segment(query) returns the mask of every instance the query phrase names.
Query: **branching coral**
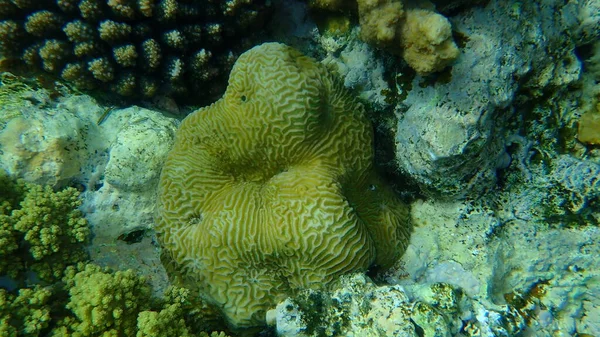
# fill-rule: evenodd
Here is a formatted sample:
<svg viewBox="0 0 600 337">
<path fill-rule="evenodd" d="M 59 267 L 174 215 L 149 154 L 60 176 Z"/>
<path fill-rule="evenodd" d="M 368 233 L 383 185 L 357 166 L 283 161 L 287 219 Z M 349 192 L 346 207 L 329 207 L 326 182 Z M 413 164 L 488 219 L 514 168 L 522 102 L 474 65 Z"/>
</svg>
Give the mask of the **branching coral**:
<svg viewBox="0 0 600 337">
<path fill-rule="evenodd" d="M 0 171 L 0 277 L 4 278 L 0 286 L 0 336 L 32 336 L 72 337 L 103 336 L 107 337 L 152 336 L 194 336 L 209 337 L 204 331 L 212 331 L 211 322 L 219 322 L 214 317 L 215 313 L 198 299 L 193 298 L 187 290 L 180 288 L 169 288 L 164 298 L 153 298 L 145 279 L 131 270 L 115 272 L 88 262 L 82 244 L 86 242 L 89 234 L 87 223 L 77 209 L 79 205 L 78 192 L 71 188 L 56 192 L 50 188 L 28 183 L 23 180 L 13 180 Z M 227 337 L 221 333 L 212 333 L 216 337 Z"/>
<path fill-rule="evenodd" d="M 169 337 L 184 337 L 195 336 L 192 332 L 219 324 L 219 322 L 214 322 L 215 313 L 186 288 L 170 287 L 166 291 L 164 297 L 164 302 L 160 310 L 147 310 L 139 313 L 137 320 L 137 325 L 138 331 L 136 337 L 150 337 L 154 336 Z M 209 336 L 220 337 L 226 337 L 223 333 L 218 333 L 214 332 Z M 199 337 L 205 337 L 202 333 Z"/>
<path fill-rule="evenodd" d="M 43 187 L 22 181 L 14 182 L 0 172 L 0 188 L 3 192 L 0 199 L 0 274 L 7 274 L 15 278 L 28 269 L 34 270 L 39 278 L 51 282 L 61 278 L 66 266 L 84 260 L 87 256 L 84 249 L 83 244 L 87 242 L 89 231 L 87 222 L 77 208 L 80 204 L 79 192 L 72 187 L 55 193 L 50 187 Z"/>
<path fill-rule="evenodd" d="M 14 295 L 0 288 L 0 320 L 0 336 L 39 336 L 49 325 L 51 321 L 51 314 L 52 306 L 51 302 L 52 292 L 50 288 L 36 286 L 32 288 L 24 288 L 19 290 L 18 294 Z"/>
<path fill-rule="evenodd" d="M 130 270 L 126 271 L 118 271 L 113 273 L 94 265 L 88 264 L 81 271 L 74 273 L 75 269 L 69 270 L 64 280 L 69 289 L 70 299 L 67 306 L 77 318 L 77 322 L 70 322 L 70 328 L 83 336 L 94 336 L 100 333 L 113 331 L 112 335 L 134 336 L 136 332 L 136 320 L 140 311 L 147 309 L 149 305 L 148 301 L 150 290 L 143 279 Z"/>
<path fill-rule="evenodd" d="M 144 337 L 156 336 L 165 337 L 228 337 L 223 333 L 214 332 L 210 335 L 203 331 L 209 326 L 196 323 L 205 323 L 201 319 L 204 314 L 198 301 L 192 301 L 187 290 L 173 287 L 168 289 L 164 299 L 152 298 L 144 278 L 137 275 L 131 270 L 114 272 L 96 265 L 83 263 L 67 268 L 63 282 L 48 287 L 36 286 L 29 288 L 23 288 L 13 293 L 0 288 L 0 336 L 22 336 L 83 337 L 102 336 L 127 337 L 131 336 Z"/>
<path fill-rule="evenodd" d="M 268 1 L 260 0 L 231 1 L 139 0 L 66 0 L 36 2 L 31 4 L 21 1 L 2 0 L 0 4 L 0 52 L 2 56 L 22 60 L 31 66 L 50 72 L 83 88 L 106 88 L 105 83 L 116 93 L 126 96 L 149 97 L 158 93 L 177 95 L 189 98 L 189 90 L 193 90 L 195 98 L 212 99 L 214 94 L 221 94 L 231 65 L 230 56 L 239 54 L 248 45 L 247 40 L 256 27 L 260 27 L 269 8 Z M 187 66 L 193 64 L 194 55 L 201 50 L 210 51 L 211 58 L 200 68 Z M 174 65 L 181 66 L 177 71 L 181 76 L 171 77 Z M 177 57 L 182 63 L 160 62 Z M 161 88 L 156 88 L 158 83 L 162 83 Z"/>
</svg>

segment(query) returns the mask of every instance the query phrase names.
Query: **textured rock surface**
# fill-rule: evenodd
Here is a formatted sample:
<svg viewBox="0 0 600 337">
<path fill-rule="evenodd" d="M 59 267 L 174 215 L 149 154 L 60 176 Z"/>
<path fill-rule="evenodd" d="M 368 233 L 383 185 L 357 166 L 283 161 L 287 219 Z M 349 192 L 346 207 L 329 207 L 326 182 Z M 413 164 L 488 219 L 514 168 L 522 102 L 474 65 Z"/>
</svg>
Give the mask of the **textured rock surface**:
<svg viewBox="0 0 600 337">
<path fill-rule="evenodd" d="M 582 66 L 575 53 L 575 47 L 589 42 L 600 35 L 598 9 L 598 3 L 594 1 L 569 2 L 555 1 L 513 3 L 500 1 L 490 1 L 487 6 L 474 8 L 451 19 L 455 29 L 465 39 L 461 55 L 452 68 L 450 83 L 425 86 L 418 85 L 424 80 L 417 77 L 405 101 L 398 106 L 399 118 L 397 132 L 397 157 L 399 167 L 417 180 L 424 189 L 433 195 L 454 196 L 466 196 L 488 188 L 496 182 L 496 169 L 505 167 L 508 163 L 503 132 L 499 128 L 505 127 L 507 118 L 513 115 L 515 101 L 519 92 L 528 92 L 519 99 L 533 100 L 549 88 L 564 90 L 579 79 Z"/>
<path fill-rule="evenodd" d="M 530 219 L 515 218 L 515 205 L 507 204 L 505 209 L 494 214 L 494 209 L 480 205 L 457 203 L 426 202 L 414 205 L 413 217 L 417 222 L 411 243 L 403 259 L 404 280 L 395 280 L 408 289 L 425 284 L 445 282 L 462 289 L 468 297 L 478 301 L 479 312 L 472 325 L 485 336 L 497 335 L 486 329 L 485 312 L 509 308 L 517 313 L 499 315 L 509 322 L 511 316 L 527 320 L 518 330 L 537 336 L 546 336 L 556 332 L 561 336 L 570 336 L 577 333 L 597 335 L 600 327 L 597 314 L 600 303 L 596 294 L 600 263 L 596 257 L 600 252 L 600 232 L 597 227 L 567 228 L 555 225 L 551 228 L 538 216 L 530 213 Z M 535 203 L 529 199 L 515 202 L 520 206 L 536 213 Z"/>
<path fill-rule="evenodd" d="M 600 232 L 598 147 L 577 142 L 579 116 L 596 109 L 599 97 L 600 49 L 594 39 L 600 32 L 599 4 L 596 0 L 570 3 L 551 1 L 510 4 L 491 1 L 484 7 L 475 7 L 450 19 L 459 33 L 469 33 L 458 39 L 465 45 L 448 78 L 441 77 L 435 86 L 429 79 L 417 77 L 397 96 L 408 98 L 398 105 L 398 151 L 401 167 L 414 176 L 431 196 L 467 196 L 465 201 L 455 202 L 435 200 L 418 201 L 413 204 L 412 218 L 416 225 L 410 244 L 397 270 L 383 278 L 395 287 L 401 286 L 409 304 L 423 301 L 435 307 L 453 326 L 444 326 L 450 333 L 465 336 L 549 336 L 598 335 L 600 330 L 598 293 Z M 364 327 L 375 327 L 374 320 L 367 320 L 367 311 L 342 310 L 333 300 L 318 310 L 298 304 L 297 297 L 280 304 L 269 316 L 280 333 L 287 336 L 307 336 L 315 332 L 312 318 L 324 316 L 321 326 L 342 325 L 341 335 L 368 335 Z M 451 284 L 452 288 L 464 294 L 457 314 L 450 314 L 426 300 L 425 289 L 439 283 Z M 325 36 L 316 39 L 335 62 L 345 63 L 339 52 L 351 45 L 346 36 L 339 38 Z M 338 296 L 342 303 L 368 303 L 373 294 L 363 288 L 346 302 L 347 297 Z M 395 317 L 389 324 L 402 324 L 407 316 Z M 474 201 L 475 191 L 490 191 Z M 385 287 L 390 299 L 395 296 L 390 287 Z M 392 317 L 390 312 L 381 311 L 383 317 Z M 322 298 L 344 292 L 339 289 Z M 406 75 L 399 75 L 396 82 L 401 83 Z M 383 309 L 393 305 L 388 304 L 376 304 Z M 437 150 L 448 153 L 441 157 Z"/>
<path fill-rule="evenodd" d="M 351 336 L 377 337 L 398 336 L 414 337 L 421 336 L 514 336 L 525 326 L 525 318 L 512 307 L 498 307 L 494 310 L 485 309 L 479 302 L 465 295 L 463 291 L 446 283 L 430 283 L 405 288 L 399 285 L 377 286 L 362 274 L 341 278 L 338 286 L 330 292 L 318 291 L 307 291 L 284 301 L 268 314 L 270 324 L 275 326 L 278 336 L 290 337 Z"/>
<path fill-rule="evenodd" d="M 32 182 L 57 186 L 63 186 L 74 180 L 89 176 L 98 160 L 98 156 L 89 156 L 89 152 L 107 150 L 97 138 L 98 127 L 94 127 L 95 121 L 103 111 L 88 98 L 85 104 L 79 96 L 60 102 L 53 100 L 48 91 L 41 89 L 25 89 L 18 92 L 10 94 L 12 104 L 2 104 L 0 118 L 1 125 L 0 134 L 1 157 L 0 166 L 12 176 L 21 177 Z"/>
<path fill-rule="evenodd" d="M 55 102 L 48 98 L 43 90 L 29 93 L 43 102 L 24 100 L 17 114 L 7 120 L 4 128 L 0 130 L 1 162 L 0 166 L 13 176 L 22 177 L 29 181 L 56 186 L 79 184 L 84 185 L 86 198 L 95 200 L 83 209 L 100 213 L 100 218 L 112 213 L 111 222 L 117 231 L 132 227 L 127 212 L 137 208 L 137 214 L 145 208 L 146 215 L 138 218 L 140 222 L 137 226 L 148 227 L 152 220 L 154 199 L 153 192 L 157 184 L 160 168 L 173 140 L 178 121 L 164 117 L 159 113 L 137 107 L 112 110 L 104 121 L 98 125 L 98 121 L 108 108 L 102 108 L 88 96 L 74 96 Z M 104 234 L 112 236 L 113 232 Z"/>
<path fill-rule="evenodd" d="M 408 209 L 383 183 L 374 170 L 372 128 L 361 105 L 315 61 L 284 45 L 273 43 L 256 47 L 241 56 L 234 66 L 226 93 L 221 100 L 188 116 L 178 131 L 175 144 L 163 168 L 159 190 L 158 216 L 156 230 L 164 250 L 168 267 L 220 308 L 233 326 L 242 327 L 264 324 L 264 313 L 279 301 L 299 289 L 323 287 L 340 275 L 352 271 L 365 271 L 372 263 L 387 269 L 399 257 L 409 237 Z"/>
<path fill-rule="evenodd" d="M 388 90 L 388 85 L 384 78 L 385 69 L 382 61 L 376 57 L 374 49 L 366 43 L 357 39 L 358 34 L 358 30 L 354 29 L 348 36 L 339 37 L 329 36 L 321 36 L 319 42 L 323 47 L 326 53 L 322 63 L 336 70 L 337 74 L 343 78 L 344 86 L 352 90 L 360 93 L 359 97 L 363 100 L 372 104 L 376 107 L 381 108 L 387 106 L 385 91 Z"/>
<path fill-rule="evenodd" d="M 382 279 L 393 285 L 376 287 L 357 276 L 343 280 L 332 292 L 309 292 L 283 301 L 268 316 L 280 336 L 389 336 L 400 331 L 403 336 L 418 336 L 420 331 L 429 331 L 424 336 L 573 336 L 577 334 L 595 336 L 600 333 L 600 303 L 597 283 L 600 276 L 600 230 L 591 224 L 577 225 L 555 220 L 539 211 L 545 208 L 543 200 L 554 196 L 542 193 L 556 176 L 539 174 L 535 182 L 539 187 L 510 189 L 500 194 L 500 198 L 475 202 L 454 202 L 426 201 L 413 203 L 412 216 L 416 224 L 411 243 L 396 270 L 386 273 Z M 519 189 L 524 198 L 513 196 Z"/>
<path fill-rule="evenodd" d="M 123 109 L 113 109 L 101 106 L 91 97 L 83 95 L 70 95 L 54 99 L 48 90 L 18 85 L 19 90 L 9 91 L 10 86 L 5 84 L 0 91 L 0 99 L 4 103 L 0 107 L 0 169 L 6 170 L 10 175 L 57 188 L 64 186 L 75 186 L 83 190 L 81 208 L 94 231 L 91 253 L 93 259 L 102 264 L 117 268 L 140 268 L 155 278 L 156 282 L 164 286 L 164 275 L 150 237 L 146 233 L 153 223 L 154 206 L 156 202 L 155 190 L 158 183 L 158 175 L 167 151 L 171 147 L 178 121 L 164 116 L 160 113 L 138 107 Z"/>
</svg>

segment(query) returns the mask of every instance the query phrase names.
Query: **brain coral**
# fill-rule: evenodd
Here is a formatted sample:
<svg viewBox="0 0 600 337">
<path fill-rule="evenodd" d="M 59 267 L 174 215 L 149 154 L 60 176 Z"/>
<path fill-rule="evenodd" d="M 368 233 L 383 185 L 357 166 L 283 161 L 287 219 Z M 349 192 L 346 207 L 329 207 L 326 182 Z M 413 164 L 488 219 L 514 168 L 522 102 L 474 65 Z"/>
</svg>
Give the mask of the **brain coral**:
<svg viewBox="0 0 600 337">
<path fill-rule="evenodd" d="M 315 61 L 284 45 L 270 42 L 254 48 L 242 55 L 234 65 L 225 94 L 219 101 L 188 116 L 182 123 L 161 175 L 156 229 L 162 246 L 165 263 L 178 279 L 195 286 L 204 298 L 219 307 L 233 327 L 246 327 L 264 324 L 266 311 L 300 288 L 318 288 L 351 271 L 363 271 L 374 264 L 384 268 L 391 266 L 404 250 L 409 238 L 408 206 L 399 200 L 377 175 L 373 165 L 373 132 L 362 106 Z"/>
</svg>

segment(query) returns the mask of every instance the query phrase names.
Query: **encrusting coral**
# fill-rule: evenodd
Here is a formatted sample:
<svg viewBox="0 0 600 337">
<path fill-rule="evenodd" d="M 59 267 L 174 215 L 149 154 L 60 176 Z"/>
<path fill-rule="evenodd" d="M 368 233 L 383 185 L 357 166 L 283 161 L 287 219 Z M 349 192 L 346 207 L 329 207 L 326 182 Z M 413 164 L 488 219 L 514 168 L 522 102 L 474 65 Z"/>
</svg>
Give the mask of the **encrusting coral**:
<svg viewBox="0 0 600 337">
<path fill-rule="evenodd" d="M 374 264 L 386 269 L 394 264 L 407 245 L 409 237 L 408 206 L 398 199 L 375 172 L 372 127 L 362 106 L 316 61 L 283 44 L 268 43 L 256 47 L 240 56 L 233 68 L 225 95 L 219 101 L 190 115 L 183 121 L 161 175 L 156 231 L 163 248 L 165 265 L 176 279 L 196 288 L 205 299 L 220 308 L 232 326 L 238 328 L 265 324 L 265 312 L 299 289 L 325 287 L 340 275 L 353 271 L 364 271 Z"/>
<path fill-rule="evenodd" d="M 144 0 L 78 0 L 32 1 L 0 0 L 0 56 L 13 59 L 20 59 L 29 65 L 52 73 L 85 89 L 98 88 L 111 90 L 123 96 L 150 97 L 159 94 L 185 96 L 191 91 L 195 93 L 193 97 L 213 100 L 221 94 L 224 88 L 227 74 L 236 56 L 248 47 L 249 36 L 260 27 L 269 11 L 269 3 L 263 0 L 228 1 Z M 200 61 L 195 55 L 200 52 L 208 56 Z M 180 76 L 171 76 L 176 71 Z"/>
</svg>

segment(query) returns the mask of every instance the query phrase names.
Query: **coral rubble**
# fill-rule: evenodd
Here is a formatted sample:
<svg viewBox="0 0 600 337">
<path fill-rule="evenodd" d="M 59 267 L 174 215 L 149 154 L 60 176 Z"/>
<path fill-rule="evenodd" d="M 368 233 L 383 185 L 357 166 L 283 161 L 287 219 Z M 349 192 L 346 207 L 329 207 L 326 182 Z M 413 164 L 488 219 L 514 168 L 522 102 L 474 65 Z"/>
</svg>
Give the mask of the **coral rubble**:
<svg viewBox="0 0 600 337">
<path fill-rule="evenodd" d="M 399 336 L 415 337 L 422 336 L 475 336 L 481 332 L 493 331 L 502 336 L 513 336 L 520 332 L 525 325 L 525 318 L 512 307 L 500 308 L 496 311 L 490 310 L 486 312 L 489 318 L 487 330 L 479 330 L 476 324 L 475 313 L 481 309 L 480 304 L 467 297 L 460 288 L 441 282 L 426 284 L 409 290 L 400 285 L 391 285 L 377 286 L 362 274 L 342 277 L 336 287 L 330 291 L 306 291 L 285 300 L 269 313 L 269 323 L 275 326 L 279 337 L 357 336 L 374 337 Z"/>
</svg>

